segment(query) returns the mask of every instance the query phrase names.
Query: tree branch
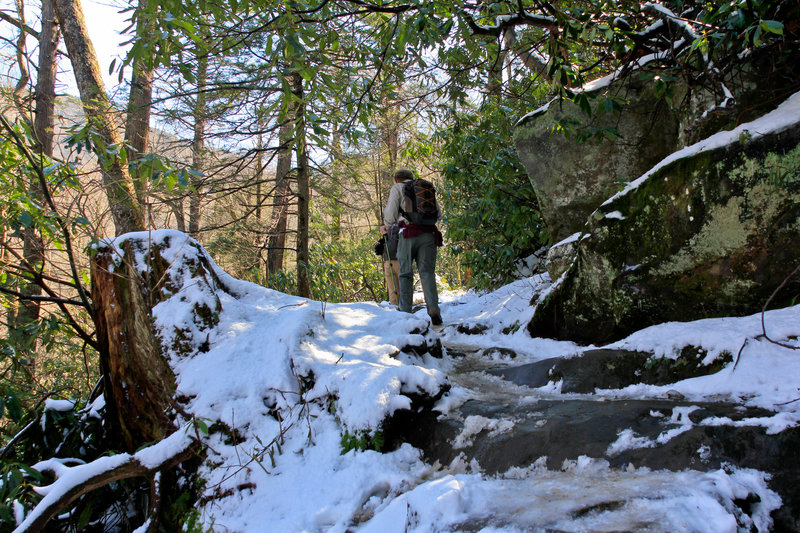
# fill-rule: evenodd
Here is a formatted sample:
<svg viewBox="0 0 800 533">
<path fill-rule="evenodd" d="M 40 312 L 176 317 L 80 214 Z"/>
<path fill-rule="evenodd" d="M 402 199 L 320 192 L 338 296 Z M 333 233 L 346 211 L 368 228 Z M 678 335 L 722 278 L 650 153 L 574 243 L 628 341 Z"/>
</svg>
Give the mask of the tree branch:
<svg viewBox="0 0 800 533">
<path fill-rule="evenodd" d="M 559 27 L 555 18 L 549 16 L 539 15 L 533 15 L 523 10 L 513 15 L 497 16 L 495 25 L 481 25 L 476 22 L 470 13 L 463 10 L 460 13 L 474 35 L 483 35 L 495 37 L 499 37 L 504 31 L 517 26 L 534 26 L 552 31 Z"/>
<path fill-rule="evenodd" d="M 6 287 L 0 287 L 0 293 L 16 297 L 21 300 L 27 300 L 41 302 L 47 302 L 81 306 L 83 307 L 83 303 L 81 301 L 64 298 L 50 296 L 32 295 L 24 294 L 20 292 L 5 288 Z"/>
<path fill-rule="evenodd" d="M 29 26 L 20 21 L 4 12 L 5 11 L 0 11 L 0 20 L 3 20 L 15 26 L 19 29 L 32 36 L 38 40 L 40 37 L 40 33 Z"/>
<path fill-rule="evenodd" d="M 41 501 L 14 531 L 14 533 L 36 532 L 43 531 L 47 523 L 64 509 L 83 495 L 116 481 L 133 477 L 146 477 L 164 469 L 168 469 L 192 457 L 199 449 L 199 444 L 189 433 L 188 426 L 178 430 L 170 436 L 154 445 L 143 449 L 133 455 L 127 454 L 102 457 L 90 463 L 64 469 L 61 476 L 52 484 L 39 490 L 46 494 Z"/>
<path fill-rule="evenodd" d="M 406 12 L 416 7 L 412 4 L 403 4 L 395 6 L 390 6 L 382 5 L 384 6 L 375 5 L 359 0 L 347 0 L 349 3 L 354 4 L 363 8 L 363 12 L 374 13 L 397 14 Z"/>
<path fill-rule="evenodd" d="M 800 347 L 794 346 L 771 339 L 767 334 L 765 328 L 765 314 L 768 306 L 777 294 L 789 281 L 793 277 L 800 271 L 800 265 L 798 265 L 783 281 L 773 292 L 767 300 L 762 308 L 761 317 L 762 333 L 765 339 L 772 343 L 782 347 L 794 350 L 800 350 Z"/>
<path fill-rule="evenodd" d="M 543 77 L 546 81 L 553 81 L 547 72 L 547 58 L 537 53 L 531 49 L 526 51 L 520 51 L 518 56 L 522 59 L 523 64 L 539 76 Z M 512 49 L 517 42 L 516 32 L 513 26 L 503 31 L 503 37 L 507 48 Z"/>
</svg>

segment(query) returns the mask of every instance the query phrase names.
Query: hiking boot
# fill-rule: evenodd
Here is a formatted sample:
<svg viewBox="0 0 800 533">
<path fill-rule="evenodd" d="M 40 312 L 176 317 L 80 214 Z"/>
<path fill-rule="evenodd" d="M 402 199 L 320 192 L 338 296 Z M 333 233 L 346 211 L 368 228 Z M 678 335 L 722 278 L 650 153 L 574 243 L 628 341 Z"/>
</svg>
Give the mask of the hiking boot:
<svg viewBox="0 0 800 533">
<path fill-rule="evenodd" d="M 437 326 L 442 324 L 442 319 L 440 313 L 433 313 L 429 315 L 431 320 L 432 325 Z"/>
</svg>

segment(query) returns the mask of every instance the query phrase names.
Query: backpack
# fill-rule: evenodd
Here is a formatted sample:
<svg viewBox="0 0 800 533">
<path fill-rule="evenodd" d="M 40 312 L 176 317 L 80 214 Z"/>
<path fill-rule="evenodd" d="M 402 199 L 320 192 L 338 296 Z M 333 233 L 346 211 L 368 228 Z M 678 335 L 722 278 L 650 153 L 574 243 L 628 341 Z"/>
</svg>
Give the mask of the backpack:
<svg viewBox="0 0 800 533">
<path fill-rule="evenodd" d="M 420 179 L 409 180 L 404 183 L 403 194 L 400 207 L 400 214 L 412 224 L 419 225 L 435 225 L 438 219 L 438 208 L 435 195 L 435 189 L 432 183 L 426 180 Z"/>
</svg>

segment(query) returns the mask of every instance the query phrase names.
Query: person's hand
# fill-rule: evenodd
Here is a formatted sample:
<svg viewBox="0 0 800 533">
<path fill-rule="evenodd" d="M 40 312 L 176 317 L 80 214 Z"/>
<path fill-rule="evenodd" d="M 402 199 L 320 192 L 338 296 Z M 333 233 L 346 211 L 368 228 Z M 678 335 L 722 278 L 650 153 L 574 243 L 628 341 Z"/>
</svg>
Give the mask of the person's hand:
<svg viewBox="0 0 800 533">
<path fill-rule="evenodd" d="M 385 235 L 388 231 L 388 227 L 384 225 L 385 226 L 380 226 L 379 229 L 380 232 Z"/>
</svg>

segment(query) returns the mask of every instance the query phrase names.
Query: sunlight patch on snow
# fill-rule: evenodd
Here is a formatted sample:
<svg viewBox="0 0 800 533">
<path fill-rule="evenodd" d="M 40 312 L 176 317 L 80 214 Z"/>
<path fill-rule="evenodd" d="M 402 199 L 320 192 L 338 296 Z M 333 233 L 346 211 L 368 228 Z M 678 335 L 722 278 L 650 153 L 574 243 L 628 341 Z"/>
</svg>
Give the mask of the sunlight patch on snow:
<svg viewBox="0 0 800 533">
<path fill-rule="evenodd" d="M 359 308 L 355 306 L 340 306 L 330 311 L 326 311 L 326 317 L 330 316 L 333 321 L 338 325 L 345 328 L 365 327 L 369 325 L 371 321 L 376 317 L 376 313 L 371 312 L 364 308 Z"/>
</svg>

